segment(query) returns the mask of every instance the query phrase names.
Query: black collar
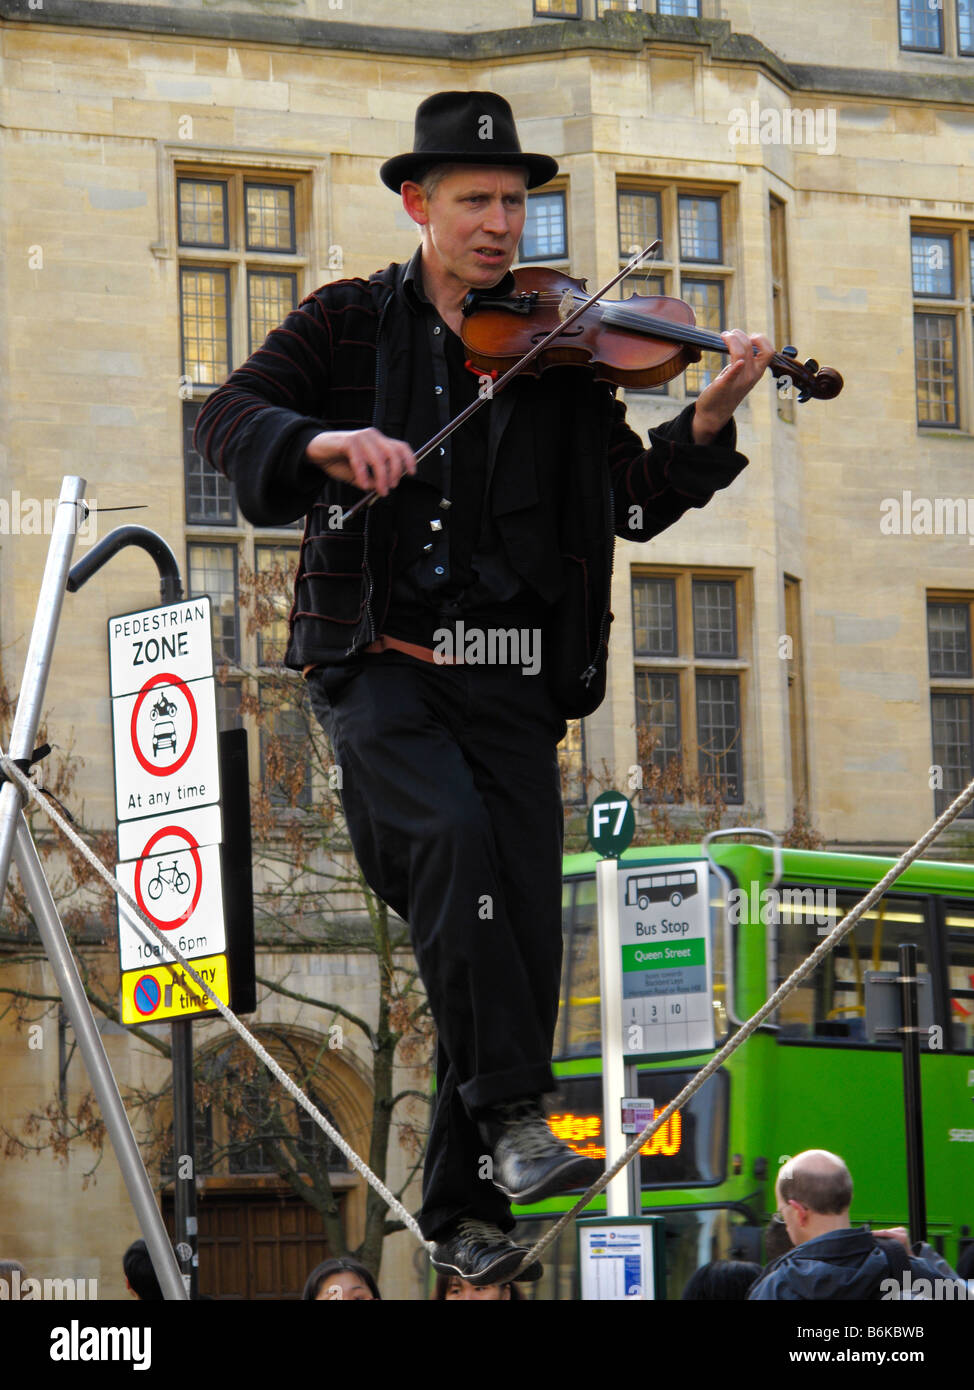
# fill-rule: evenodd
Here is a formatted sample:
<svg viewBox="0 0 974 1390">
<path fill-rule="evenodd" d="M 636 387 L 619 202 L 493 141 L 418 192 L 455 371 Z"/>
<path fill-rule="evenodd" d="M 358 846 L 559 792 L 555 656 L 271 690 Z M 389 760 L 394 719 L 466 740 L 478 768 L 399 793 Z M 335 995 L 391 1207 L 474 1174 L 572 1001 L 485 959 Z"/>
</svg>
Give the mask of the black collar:
<svg viewBox="0 0 974 1390">
<path fill-rule="evenodd" d="M 422 272 L 422 246 L 419 245 L 407 264 L 401 282 L 403 295 L 412 312 L 417 313 L 433 308 L 425 293 Z M 515 287 L 514 273 L 508 271 L 500 283 L 491 289 L 471 292 L 476 298 L 482 295 L 493 298 L 513 294 Z"/>
</svg>

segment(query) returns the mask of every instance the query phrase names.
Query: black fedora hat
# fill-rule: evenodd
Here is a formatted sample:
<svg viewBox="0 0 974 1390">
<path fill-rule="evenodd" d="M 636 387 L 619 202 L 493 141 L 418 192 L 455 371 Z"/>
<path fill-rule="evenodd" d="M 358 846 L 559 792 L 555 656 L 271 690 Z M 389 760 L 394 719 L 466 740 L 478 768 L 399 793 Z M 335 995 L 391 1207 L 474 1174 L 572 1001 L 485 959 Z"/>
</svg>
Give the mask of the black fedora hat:
<svg viewBox="0 0 974 1390">
<path fill-rule="evenodd" d="M 547 183 L 558 171 L 557 162 L 550 156 L 522 153 L 511 107 L 503 97 L 491 92 L 463 92 L 449 91 L 434 94 L 422 102 L 416 112 L 413 151 L 387 160 L 381 167 L 380 176 L 385 186 L 398 193 L 403 182 L 420 178 L 434 165 L 446 163 L 521 166 L 527 168 L 529 189 Z"/>
</svg>

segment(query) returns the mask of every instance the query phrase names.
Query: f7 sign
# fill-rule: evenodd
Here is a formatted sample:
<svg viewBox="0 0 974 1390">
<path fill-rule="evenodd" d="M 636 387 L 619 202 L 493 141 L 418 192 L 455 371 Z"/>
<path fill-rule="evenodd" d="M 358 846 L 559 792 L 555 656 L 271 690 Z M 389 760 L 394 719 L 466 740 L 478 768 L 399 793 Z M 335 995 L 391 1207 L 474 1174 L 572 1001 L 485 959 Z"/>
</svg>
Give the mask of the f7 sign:
<svg viewBox="0 0 974 1390">
<path fill-rule="evenodd" d="M 593 802 L 588 814 L 587 823 L 588 838 L 593 848 L 604 857 L 619 857 L 631 843 L 635 832 L 635 815 L 628 799 L 621 792 L 609 791 L 602 794 Z"/>
</svg>

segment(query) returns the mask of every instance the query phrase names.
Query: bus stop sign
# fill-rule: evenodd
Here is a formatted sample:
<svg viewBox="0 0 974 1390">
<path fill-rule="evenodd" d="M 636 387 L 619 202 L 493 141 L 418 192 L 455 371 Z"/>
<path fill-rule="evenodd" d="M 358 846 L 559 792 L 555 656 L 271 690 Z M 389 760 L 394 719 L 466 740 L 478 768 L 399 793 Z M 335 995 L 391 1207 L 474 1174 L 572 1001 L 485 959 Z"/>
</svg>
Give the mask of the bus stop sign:
<svg viewBox="0 0 974 1390">
<path fill-rule="evenodd" d="M 587 833 L 590 844 L 603 858 L 617 858 L 630 846 L 635 833 L 635 815 L 629 800 L 621 792 L 607 791 L 596 798 L 589 810 L 587 821 Z"/>
</svg>

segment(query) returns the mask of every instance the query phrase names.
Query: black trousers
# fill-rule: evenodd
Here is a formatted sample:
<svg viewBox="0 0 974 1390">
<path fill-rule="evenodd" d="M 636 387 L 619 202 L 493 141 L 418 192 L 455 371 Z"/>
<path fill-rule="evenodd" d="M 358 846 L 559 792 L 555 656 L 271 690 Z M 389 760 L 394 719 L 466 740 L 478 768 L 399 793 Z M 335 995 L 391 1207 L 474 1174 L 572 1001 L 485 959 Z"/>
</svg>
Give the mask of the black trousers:
<svg viewBox="0 0 974 1390">
<path fill-rule="evenodd" d="M 512 1228 L 511 1206 L 490 1180 L 487 1152 L 475 1123 L 478 1112 L 501 1101 L 554 1089 L 551 1056 L 558 1005 L 562 954 L 561 891 L 563 822 L 556 746 L 566 728 L 540 677 L 511 666 L 438 666 L 395 653 L 365 656 L 360 669 L 316 668 L 307 677 L 312 708 L 331 739 L 335 759 L 342 769 L 342 801 L 355 854 L 371 888 L 408 922 L 415 956 L 437 1028 L 437 1092 L 427 1152 L 419 1223 L 427 1240 L 444 1236 L 462 1214 Z"/>
</svg>

